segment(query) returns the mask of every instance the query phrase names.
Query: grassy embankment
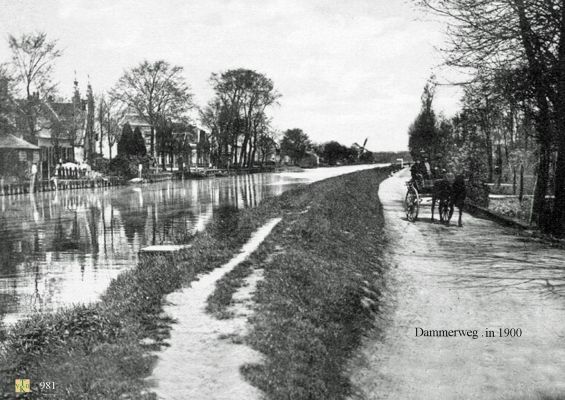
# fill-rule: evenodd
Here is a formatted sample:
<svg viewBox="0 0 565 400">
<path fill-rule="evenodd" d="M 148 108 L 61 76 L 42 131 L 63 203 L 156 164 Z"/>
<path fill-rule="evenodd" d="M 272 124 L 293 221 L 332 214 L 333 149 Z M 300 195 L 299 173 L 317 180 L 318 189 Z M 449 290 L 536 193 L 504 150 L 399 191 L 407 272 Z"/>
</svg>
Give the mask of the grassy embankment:
<svg viewBox="0 0 565 400">
<path fill-rule="evenodd" d="M 144 257 L 134 269 L 123 273 L 113 280 L 99 303 L 72 307 L 53 313 L 37 314 L 19 322 L 6 332 L 4 340 L 0 344 L 0 398 L 13 399 L 15 395 L 14 382 L 16 378 L 31 378 L 32 393 L 19 394 L 18 398 L 83 399 L 153 399 L 154 395 L 146 391 L 147 385 L 143 378 L 149 374 L 155 358 L 150 352 L 161 347 L 171 327 L 171 322 L 161 314 L 165 295 L 193 281 L 199 272 L 211 270 L 227 262 L 249 237 L 253 231 L 264 223 L 276 211 L 272 200 L 267 200 L 262 208 L 239 211 L 230 208 L 220 209 L 214 216 L 214 220 L 207 230 L 196 235 L 192 241 L 192 248 L 173 258 L 165 257 Z M 40 390 L 39 382 L 55 382 L 55 390 Z"/>
<path fill-rule="evenodd" d="M 382 240 L 382 215 L 376 195 L 378 181 L 387 173 L 371 171 L 334 179 L 284 193 L 281 197 L 266 200 L 258 208 L 239 211 L 224 209 L 216 213 L 209 229 L 194 236 L 191 249 L 173 258 L 146 257 L 133 269 L 114 279 L 99 303 L 65 309 L 55 313 L 34 315 L 10 328 L 0 346 L 0 389 L 5 398 L 14 398 L 14 379 L 31 378 L 32 391 L 17 398 L 96 399 L 155 399 L 143 378 L 149 375 L 155 356 L 150 353 L 161 346 L 171 327 L 171 322 L 161 314 L 165 295 L 193 281 L 200 272 L 211 270 L 227 262 L 256 229 L 272 217 L 283 215 L 284 219 L 250 262 L 241 265 L 265 268 L 265 280 L 260 286 L 256 296 L 259 306 L 250 343 L 267 355 L 266 365 L 245 367 L 245 375 L 272 398 L 337 398 L 347 392 L 348 385 L 343 373 L 343 364 L 358 343 L 362 331 L 369 326 L 375 303 L 366 297 L 377 297 L 372 282 L 378 281 Z M 215 312 L 221 312 L 232 299 L 227 292 L 219 296 Z M 55 382 L 55 390 L 40 390 L 38 382 Z"/>
<path fill-rule="evenodd" d="M 218 281 L 216 291 L 208 298 L 208 310 L 221 318 L 228 318 L 233 295 L 255 268 L 264 269 L 264 279 L 259 284 L 254 299 L 258 306 L 252 321 L 252 331 L 245 341 L 265 355 L 264 364 L 243 366 L 243 373 L 250 382 L 264 391 L 269 399 L 342 399 L 352 393 L 345 368 L 355 349 L 360 343 L 363 332 L 371 327 L 378 305 L 383 267 L 382 254 L 385 243 L 382 211 L 377 195 L 378 183 L 388 175 L 388 170 L 373 170 L 330 179 L 283 195 L 280 200 L 281 209 L 285 212 L 285 217 L 247 262 L 240 265 Z"/>
</svg>

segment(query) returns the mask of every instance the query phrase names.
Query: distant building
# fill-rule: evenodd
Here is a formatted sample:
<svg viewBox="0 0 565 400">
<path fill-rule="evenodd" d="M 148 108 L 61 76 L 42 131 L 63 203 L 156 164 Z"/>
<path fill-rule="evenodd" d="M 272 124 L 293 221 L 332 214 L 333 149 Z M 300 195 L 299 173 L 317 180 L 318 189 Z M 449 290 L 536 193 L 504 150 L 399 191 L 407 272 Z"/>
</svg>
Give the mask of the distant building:
<svg viewBox="0 0 565 400">
<path fill-rule="evenodd" d="M 10 134 L 4 134 L 0 133 L 0 183 L 8 183 L 11 181 L 18 181 L 26 178 L 26 174 L 30 169 L 32 164 L 39 164 L 39 152 L 40 148 L 22 139 Z"/>
<path fill-rule="evenodd" d="M 299 166 L 303 168 L 314 168 L 318 167 L 320 162 L 319 160 L 319 156 L 314 153 L 310 152 L 307 152 L 305 156 L 298 162 Z"/>
<path fill-rule="evenodd" d="M 87 114 L 87 99 L 81 99 L 77 81 L 74 80 L 74 94 L 71 101 L 57 101 L 51 97 L 44 101 L 37 99 L 40 111 L 35 122 L 35 134 L 30 136 L 27 122 L 24 117 L 16 118 L 16 135 L 39 147 L 39 176 L 45 178 L 50 176 L 53 168 L 59 160 L 75 162 L 84 160 L 84 149 Z M 93 113 L 94 109 L 89 111 Z"/>
<path fill-rule="evenodd" d="M 155 131 L 155 140 L 156 156 L 159 165 L 165 165 L 168 169 L 180 167 L 179 162 L 179 158 L 188 167 L 206 167 L 210 166 L 210 145 L 207 132 L 202 128 L 193 124 L 188 125 L 172 122 L 172 138 L 173 142 L 170 146 L 172 150 L 164 153 L 157 151 L 159 139 L 157 131 Z M 129 111 L 124 117 L 120 124 L 120 128 L 128 122 L 132 130 L 139 128 L 143 136 L 148 154 L 150 154 L 151 144 L 151 124 L 147 123 L 145 119 L 133 111 Z"/>
</svg>

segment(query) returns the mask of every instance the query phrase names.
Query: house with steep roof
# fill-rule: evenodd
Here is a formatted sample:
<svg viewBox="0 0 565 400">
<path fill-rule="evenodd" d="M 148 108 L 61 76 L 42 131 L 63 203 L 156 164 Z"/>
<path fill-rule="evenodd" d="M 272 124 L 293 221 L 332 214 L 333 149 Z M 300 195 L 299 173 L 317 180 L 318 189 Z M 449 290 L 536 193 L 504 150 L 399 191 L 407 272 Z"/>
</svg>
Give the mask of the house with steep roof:
<svg viewBox="0 0 565 400">
<path fill-rule="evenodd" d="M 170 151 L 162 152 L 157 151 L 157 165 L 165 165 L 166 169 L 181 168 L 179 162 L 183 162 L 186 167 L 208 167 L 210 164 L 210 145 L 207 133 L 203 128 L 192 124 L 187 125 L 182 123 L 177 123 L 173 122 L 171 125 L 171 134 L 169 146 Z M 151 144 L 151 125 L 135 112 L 129 111 L 124 117 L 120 124 L 121 128 L 128 122 L 132 130 L 139 129 L 143 136 L 148 154 L 150 154 Z M 160 139 L 156 131 L 155 144 L 155 148 L 159 149 Z"/>
<path fill-rule="evenodd" d="M 52 169 L 60 160 L 64 162 L 68 161 L 73 162 L 84 160 L 84 148 L 86 140 L 87 106 L 87 99 L 81 99 L 77 81 L 74 80 L 74 94 L 71 101 L 58 101 L 51 97 L 44 101 L 38 101 L 40 112 L 35 122 L 36 128 L 35 134 L 30 137 L 24 134 L 27 130 L 26 121 L 16 121 L 17 133 L 39 147 L 39 176 L 45 179 L 51 176 Z"/>
</svg>

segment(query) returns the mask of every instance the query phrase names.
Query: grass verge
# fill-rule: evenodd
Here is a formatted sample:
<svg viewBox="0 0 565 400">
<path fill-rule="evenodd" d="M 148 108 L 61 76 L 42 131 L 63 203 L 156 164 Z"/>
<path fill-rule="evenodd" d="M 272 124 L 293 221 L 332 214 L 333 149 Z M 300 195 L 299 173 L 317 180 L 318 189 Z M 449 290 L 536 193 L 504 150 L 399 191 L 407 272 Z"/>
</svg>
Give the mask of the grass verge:
<svg viewBox="0 0 565 400">
<path fill-rule="evenodd" d="M 352 393 L 345 366 L 360 342 L 363 333 L 372 326 L 378 305 L 383 265 L 381 260 L 385 244 L 382 209 L 377 196 L 379 183 L 390 174 L 389 168 L 360 172 L 327 180 L 284 194 L 280 197 L 281 208 L 286 215 L 245 265 L 241 265 L 218 281 L 215 292 L 208 298 L 208 309 L 221 317 L 232 301 L 232 295 L 254 268 L 264 269 L 264 280 L 259 282 L 254 299 L 257 304 L 256 312 L 252 319 L 252 330 L 247 340 L 250 345 L 265 355 L 263 364 L 245 365 L 242 370 L 247 379 L 266 393 L 268 399 L 325 399 L 343 399 Z"/>
<path fill-rule="evenodd" d="M 268 356 L 266 365 L 246 367 L 246 375 L 273 399 L 336 398 L 347 391 L 348 384 L 342 373 L 342 362 L 359 341 L 362 330 L 370 324 L 370 310 L 363 306 L 374 280 L 373 274 L 380 270 L 377 248 L 382 244 L 379 227 L 381 215 L 376 193 L 378 182 L 388 171 L 360 173 L 287 192 L 280 197 L 268 199 L 257 208 L 238 211 L 232 208 L 217 209 L 208 228 L 194 237 L 191 248 L 172 257 L 144 256 L 134 269 L 123 273 L 113 280 L 99 302 L 67 308 L 54 313 L 35 314 L 7 329 L 0 345 L 0 392 L 4 398 L 14 399 L 15 394 L 14 381 L 20 378 L 31 380 L 31 392 L 18 394 L 15 398 L 38 399 L 156 399 L 144 378 L 150 373 L 155 357 L 150 351 L 160 348 L 171 327 L 171 321 L 162 316 L 165 295 L 189 284 L 199 273 L 211 270 L 227 262 L 257 228 L 273 217 L 284 215 L 284 223 L 274 229 L 281 244 L 269 239 L 253 257 L 251 263 L 267 262 L 266 277 L 257 294 L 260 310 L 256 317 L 251 343 Z M 219 307 L 214 312 L 222 312 L 235 290 L 249 270 L 225 279 L 233 286 L 220 295 L 212 296 Z M 54 382 L 54 389 L 41 389 L 40 382 Z M 284 252 L 278 252 L 278 245 L 283 246 Z M 334 387 L 342 388 L 331 394 Z"/>
<path fill-rule="evenodd" d="M 0 344 L 0 398 L 53 399 L 154 399 L 155 395 L 147 391 L 147 383 L 142 379 L 150 373 L 154 360 L 150 352 L 161 346 L 171 327 L 171 322 L 161 315 L 165 295 L 193 281 L 198 273 L 211 270 L 227 262 L 250 236 L 252 232 L 264 223 L 272 212 L 273 202 L 267 201 L 261 209 L 239 211 L 230 207 L 217 210 L 207 230 L 196 235 L 190 249 L 174 256 L 143 256 L 136 268 L 121 274 L 113 280 L 99 302 L 67 308 L 54 313 L 35 314 L 9 328 Z M 15 395 L 15 379 L 31 379 L 31 392 Z M 39 382 L 54 382 L 55 389 L 42 389 Z"/>
</svg>

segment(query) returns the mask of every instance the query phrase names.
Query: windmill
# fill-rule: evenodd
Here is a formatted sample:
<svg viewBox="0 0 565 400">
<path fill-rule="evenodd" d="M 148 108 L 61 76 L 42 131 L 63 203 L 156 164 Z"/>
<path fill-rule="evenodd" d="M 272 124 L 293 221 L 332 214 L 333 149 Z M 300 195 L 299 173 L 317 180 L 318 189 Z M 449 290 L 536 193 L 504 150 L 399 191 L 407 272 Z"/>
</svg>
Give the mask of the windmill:
<svg viewBox="0 0 565 400">
<path fill-rule="evenodd" d="M 358 158 L 359 160 L 365 151 L 365 147 L 368 140 L 368 138 L 367 137 L 364 141 L 362 146 L 355 142 L 354 144 L 358 149 Z"/>
</svg>

